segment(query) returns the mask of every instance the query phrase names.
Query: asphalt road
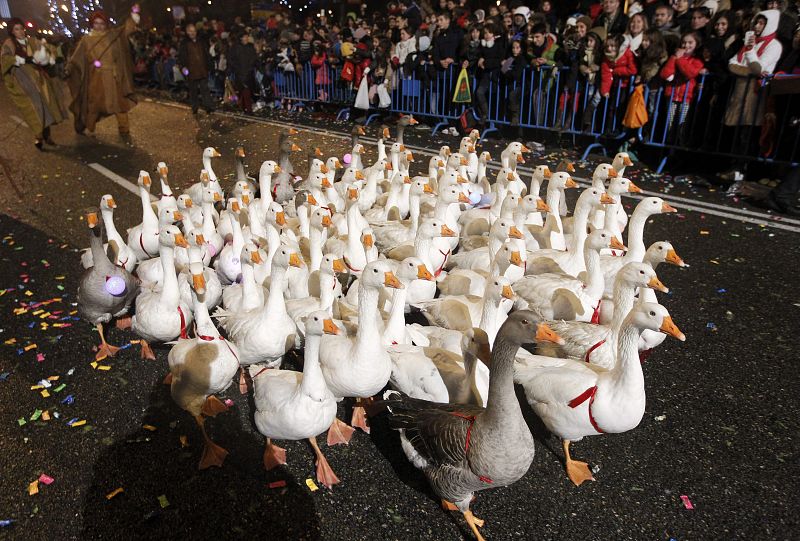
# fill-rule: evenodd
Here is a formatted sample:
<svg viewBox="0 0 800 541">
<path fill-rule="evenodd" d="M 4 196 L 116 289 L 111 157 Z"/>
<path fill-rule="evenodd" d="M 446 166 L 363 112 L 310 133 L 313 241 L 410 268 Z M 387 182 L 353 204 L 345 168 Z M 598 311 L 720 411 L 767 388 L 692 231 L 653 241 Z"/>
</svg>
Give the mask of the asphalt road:
<svg viewBox="0 0 800 541">
<path fill-rule="evenodd" d="M 111 192 L 120 206 L 115 218 L 120 231 L 140 221 L 138 197 L 87 166 L 96 162 L 133 183 L 140 168 L 154 171 L 157 161 L 167 161 L 175 191 L 197 179 L 202 148 L 212 144 L 224 154 L 214 167 L 223 179 L 233 176 L 232 150 L 240 143 L 246 147 L 251 171 L 264 159 L 276 157 L 277 126 L 218 115 L 194 119 L 185 109 L 144 101 L 132 112 L 132 140 L 120 140 L 113 120 L 100 123 L 97 138 L 76 137 L 66 124 L 53 130 L 60 147 L 41 154 L 0 90 L 0 229 L 0 472 L 0 522 L 0 539 L 244 538 L 258 535 L 278 539 L 471 539 L 461 515 L 442 511 L 422 476 L 404 458 L 396 435 L 377 417 L 370 435 L 358 433 L 347 447 L 322 448 L 343 483 L 311 492 L 305 481 L 314 477 L 313 456 L 306 442 L 283 442 L 290 464 L 267 474 L 262 467 L 263 438 L 253 429 L 251 404 L 232 387 L 227 394 L 235 407 L 207 423 L 211 437 L 230 452 L 223 469 L 197 471 L 201 439 L 192 419 L 172 403 L 164 379 L 167 350 L 157 350 L 158 361 L 142 361 L 133 347 L 95 369 L 91 364 L 96 333 L 72 314 L 80 269 L 77 250 L 89 243 L 79 213 Z M 536 456 L 528 475 L 511 487 L 481 493 L 473 505 L 476 516 L 486 519 L 486 539 L 797 539 L 798 509 L 795 480 L 800 472 L 797 447 L 800 380 L 796 375 L 800 300 L 797 289 L 799 223 L 743 212 L 716 192 L 696 190 L 632 170 L 641 188 L 694 201 L 675 215 L 655 216 L 646 228 L 645 241 L 670 240 L 690 268 L 660 268 L 659 276 L 672 292 L 660 297 L 687 338 L 685 344 L 668 339 L 644 365 L 649 406 L 640 426 L 632 432 L 586 439 L 573 446 L 573 456 L 595 465 L 597 482 L 575 488 L 562 472 L 560 443 L 544 431 L 523 402 L 536 438 Z M 347 152 L 347 139 L 305 130 L 298 142 L 320 146 L 326 154 Z M 278 120 L 349 132 L 349 125 L 326 118 L 283 117 Z M 432 148 L 456 138 L 430 140 L 425 132 L 409 134 L 407 144 Z M 110 342 L 124 345 L 134 336 L 115 329 L 109 335 Z M 535 159 L 555 161 L 568 152 L 558 150 Z M 30 389 L 52 375 L 49 389 Z M 30 484 L 39 478 L 38 494 L 29 495 Z M 284 488 L 269 488 L 269 482 L 286 481 Z"/>
</svg>

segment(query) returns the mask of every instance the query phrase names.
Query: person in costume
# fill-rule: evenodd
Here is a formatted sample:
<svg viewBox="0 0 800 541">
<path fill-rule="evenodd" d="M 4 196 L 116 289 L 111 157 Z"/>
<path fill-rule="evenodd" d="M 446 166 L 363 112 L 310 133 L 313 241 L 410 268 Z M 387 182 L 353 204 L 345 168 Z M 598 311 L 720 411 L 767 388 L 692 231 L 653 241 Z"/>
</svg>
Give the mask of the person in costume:
<svg viewBox="0 0 800 541">
<path fill-rule="evenodd" d="M 81 39 L 68 62 L 66 71 L 73 99 L 70 108 L 74 116 L 75 132 L 82 133 L 86 130 L 93 132 L 98 121 L 104 117 L 115 115 L 117 120 L 119 133 L 126 136 L 130 131 L 128 113 L 136 104 L 133 79 L 133 63 L 130 52 L 129 37 L 136 31 L 140 18 L 138 5 L 134 5 L 130 16 L 122 26 L 110 28 L 108 16 L 102 11 L 94 11 L 88 20 L 92 30 Z"/>
<path fill-rule="evenodd" d="M 3 42 L 0 58 L 3 80 L 13 102 L 20 112 L 21 116 L 35 135 L 35 146 L 42 151 L 44 143 L 54 146 L 49 127 L 64 120 L 68 114 L 64 106 L 57 88 L 47 73 L 47 67 L 55 63 L 55 57 L 52 50 L 44 40 L 28 37 L 23 22 L 19 19 L 13 19 L 9 22 L 10 36 Z"/>
</svg>

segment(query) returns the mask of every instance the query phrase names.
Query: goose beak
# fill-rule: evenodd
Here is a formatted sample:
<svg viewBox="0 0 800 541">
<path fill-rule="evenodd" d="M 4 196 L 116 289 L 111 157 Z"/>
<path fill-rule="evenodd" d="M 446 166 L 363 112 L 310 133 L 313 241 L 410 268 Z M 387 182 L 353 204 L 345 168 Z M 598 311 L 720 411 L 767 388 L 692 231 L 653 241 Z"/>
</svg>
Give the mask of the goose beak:
<svg viewBox="0 0 800 541">
<path fill-rule="evenodd" d="M 392 171 L 393 169 L 393 167 L 391 163 L 389 162 L 387 162 L 385 168 L 386 171 Z M 363 178 L 363 175 L 362 176 Z"/>
<path fill-rule="evenodd" d="M 361 171 L 356 171 L 355 174 L 355 179 L 358 180 L 365 180 L 365 177 Z M 391 169 L 391 166 L 388 168 Z"/>
<path fill-rule="evenodd" d="M 146 173 L 142 175 L 142 183 L 146 188 L 150 188 L 151 186 L 151 180 L 149 174 L 146 174 Z"/>
<path fill-rule="evenodd" d="M 185 208 L 192 208 L 193 206 L 193 201 L 191 198 L 187 197 L 188 198 L 185 198 L 184 204 Z"/>
<path fill-rule="evenodd" d="M 180 247 L 187 248 L 188 248 L 188 243 L 182 233 L 179 233 L 174 236 L 174 241 L 175 245 Z"/>
<path fill-rule="evenodd" d="M 502 289 L 501 295 L 502 297 L 511 300 L 515 299 L 514 298 L 514 293 L 510 285 L 505 285 Z"/>
<path fill-rule="evenodd" d="M 353 201 L 357 200 L 358 198 L 358 190 L 353 188 L 349 189 L 348 190 L 348 198 Z"/>
<path fill-rule="evenodd" d="M 470 145 L 467 150 L 468 150 L 469 153 L 474 153 L 476 149 L 475 148 L 474 146 Z"/>
<path fill-rule="evenodd" d="M 568 178 L 565 184 L 565 187 L 568 188 L 577 188 L 578 186 L 576 182 L 571 178 Z"/>
<path fill-rule="evenodd" d="M 664 213 L 675 212 L 678 210 L 667 203 L 665 201 L 662 205 L 661 211 Z"/>
<path fill-rule="evenodd" d="M 359 144 L 357 147 L 358 153 L 361 153 L 365 152 L 365 147 L 363 145 Z"/>
<path fill-rule="evenodd" d="M 334 323 L 331 319 L 325 319 L 323 322 L 323 332 L 326 334 L 337 335 L 341 332 L 339 328 Z"/>
<path fill-rule="evenodd" d="M 543 200 L 538 198 L 537 203 L 537 210 L 543 212 L 550 212 L 550 208 L 548 204 Z"/>
<path fill-rule="evenodd" d="M 411 178 L 409 176 L 405 176 L 403 179 L 403 183 L 406 184 L 411 184 Z"/>
<path fill-rule="evenodd" d="M 274 172 L 277 174 L 282 172 L 282 168 L 278 165 L 277 164 L 274 168 Z"/>
<path fill-rule="evenodd" d="M 660 291 L 664 293 L 668 293 L 669 289 L 655 276 L 648 281 L 647 287 Z"/>
<path fill-rule="evenodd" d="M 366 133 L 364 127 L 360 126 L 358 126 L 357 129 L 358 134 L 362 136 L 366 135 Z"/>
<path fill-rule="evenodd" d="M 250 204 L 250 199 L 249 195 L 245 194 L 243 194 L 242 197 L 242 203 L 246 206 Z"/>
<path fill-rule="evenodd" d="M 412 162 L 416 161 L 414 159 L 413 153 L 409 151 L 406 155 L 406 158 L 408 162 Z"/>
<path fill-rule="evenodd" d="M 522 164 L 526 163 L 523 157 L 522 154 L 517 154 L 516 162 Z"/>
<path fill-rule="evenodd" d="M 289 261 L 290 266 L 301 268 L 304 266 L 303 262 L 297 253 L 293 252 L 290 256 Z"/>
<path fill-rule="evenodd" d="M 564 344 L 564 339 L 552 330 L 548 325 L 544 323 L 540 323 L 537 327 L 536 338 L 537 341 L 547 341 L 555 343 L 560 345 Z"/>
<path fill-rule="evenodd" d="M 629 182 L 628 191 L 631 193 L 640 193 L 643 191 L 638 186 L 631 181 Z"/>
<path fill-rule="evenodd" d="M 215 192 L 213 196 L 214 203 L 215 202 L 220 202 L 222 199 L 222 197 L 220 193 L 219 192 Z"/>
<path fill-rule="evenodd" d="M 325 174 L 329 173 L 330 169 L 328 168 L 326 164 L 322 164 L 320 168 L 320 172 L 324 174 Z"/>
<path fill-rule="evenodd" d="M 399 150 L 400 152 L 404 152 L 406 151 L 406 147 L 402 144 L 400 145 L 399 146 Z"/>
<path fill-rule="evenodd" d="M 571 173 L 575 172 L 575 168 L 572 162 L 568 162 L 566 166 L 566 171 L 570 173 Z"/>
<path fill-rule="evenodd" d="M 288 134 L 291 135 L 295 135 L 299 134 L 299 131 L 293 128 L 291 128 L 288 130 Z"/>
<path fill-rule="evenodd" d="M 423 187 L 423 192 L 429 194 L 433 194 L 434 192 L 432 187 L 430 184 L 426 183 Z"/>
<path fill-rule="evenodd" d="M 206 287 L 206 282 L 203 274 L 199 274 L 195 275 L 193 273 L 192 278 L 192 286 L 195 291 L 200 294 L 204 294 Z"/>
<path fill-rule="evenodd" d="M 175 222 L 184 220 L 183 219 L 183 216 L 181 212 L 179 211 L 174 211 L 173 214 L 173 218 Z"/>
<path fill-rule="evenodd" d="M 343 167 L 342 163 L 337 158 L 335 161 L 335 166 L 334 164 L 335 169 L 342 169 Z"/>
<path fill-rule="evenodd" d="M 444 223 L 441 227 L 441 231 L 440 232 L 442 237 L 455 237 L 456 233 L 445 224 Z"/>
<path fill-rule="evenodd" d="M 391 288 L 398 289 L 403 289 L 403 286 L 396 276 L 390 271 L 384 273 L 384 285 Z"/>
<path fill-rule="evenodd" d="M 523 265 L 520 252 L 518 251 L 513 251 L 511 254 L 510 259 L 510 263 L 519 267 L 522 267 Z"/>
<path fill-rule="evenodd" d="M 514 179 L 514 174 L 511 172 L 510 171 L 507 175 L 507 181 L 513 181 Z"/>
<path fill-rule="evenodd" d="M 627 156 L 625 156 L 623 160 L 624 165 L 627 166 L 632 166 L 633 164 L 632 160 Z"/>
<path fill-rule="evenodd" d="M 421 280 L 434 281 L 434 277 L 433 276 L 424 264 L 418 266 L 417 278 Z"/>
<path fill-rule="evenodd" d="M 322 218 L 321 222 L 323 227 L 330 227 L 332 224 L 331 218 L 326 214 Z"/>
<path fill-rule="evenodd" d="M 420 123 L 415 119 L 412 116 L 409 121 L 409 125 L 416 125 Z"/>
<path fill-rule="evenodd" d="M 323 177 L 321 184 L 323 188 L 330 188 L 331 186 L 331 184 L 327 177 Z M 326 172 L 328 171 L 323 171 Z"/>
<path fill-rule="evenodd" d="M 659 330 L 681 341 L 685 341 L 686 339 L 685 335 L 679 329 L 675 324 L 670 316 L 666 316 L 663 320 Z"/>
<path fill-rule="evenodd" d="M 259 264 L 263 261 L 258 250 L 252 252 L 250 258 L 251 262 L 254 264 Z"/>
<path fill-rule="evenodd" d="M 323 155 L 322 151 L 317 147 L 316 147 L 314 151 L 316 156 L 318 157 L 322 157 Z"/>
<path fill-rule="evenodd" d="M 675 265 L 681 267 L 685 266 L 685 264 L 681 257 L 680 258 L 674 249 L 670 249 L 667 253 L 666 258 L 665 256 L 665 261 Z"/>
<path fill-rule="evenodd" d="M 601 204 L 606 204 L 606 205 L 615 203 L 614 199 L 611 198 L 607 193 L 603 193 L 601 196 L 600 200 Z"/>
<path fill-rule="evenodd" d="M 611 167 L 609 167 L 608 174 L 608 178 L 614 178 L 618 177 L 618 173 L 615 168 Z"/>
<path fill-rule="evenodd" d="M 383 138 L 385 139 L 389 139 L 390 137 L 390 132 L 388 128 L 384 128 L 383 131 Z"/>
<path fill-rule="evenodd" d="M 464 166 L 468 165 L 468 161 L 463 157 L 461 157 L 460 161 L 460 165 Z"/>
<path fill-rule="evenodd" d="M 207 172 L 208 171 L 202 170 L 200 174 L 200 178 L 201 182 L 206 183 L 210 180 L 210 178 Z"/>
<path fill-rule="evenodd" d="M 440 168 L 445 166 L 444 162 L 440 159 L 437 162 L 438 167 L 440 167 Z"/>
<path fill-rule="evenodd" d="M 532 151 L 527 147 L 525 145 L 521 145 L 521 152 L 526 153 L 528 153 Z"/>
<path fill-rule="evenodd" d="M 285 212 L 281 211 L 277 213 L 276 214 L 276 223 L 281 226 L 284 226 L 286 223 Z"/>
<path fill-rule="evenodd" d="M 469 198 L 462 192 L 460 192 L 458 196 L 458 201 L 461 203 L 465 203 L 469 204 L 471 203 Z"/>
<path fill-rule="evenodd" d="M 368 234 L 367 234 L 363 236 L 363 242 L 364 246 L 368 249 L 372 248 L 374 244 L 374 240 L 372 235 Z"/>
<path fill-rule="evenodd" d="M 163 178 L 166 178 L 168 175 L 168 168 L 167 166 L 163 166 L 158 168 L 159 175 Z"/>
<path fill-rule="evenodd" d="M 626 251 L 627 249 L 623 243 L 615 236 L 612 236 L 610 243 L 610 248 Z"/>
<path fill-rule="evenodd" d="M 113 197 L 109 197 L 107 200 L 107 206 L 111 209 L 113 209 L 117 207 L 117 205 Z"/>
<path fill-rule="evenodd" d="M 240 158 L 244 158 L 245 157 L 245 153 L 244 148 L 240 147 L 237 147 L 236 152 L 236 156 Z"/>
<path fill-rule="evenodd" d="M 550 171 L 549 167 L 545 166 L 544 168 L 543 177 L 547 179 L 551 178 L 552 174 L 551 169 Z"/>
<path fill-rule="evenodd" d="M 308 193 L 306 196 L 306 200 L 309 204 L 314 206 L 318 206 L 318 202 L 317 201 L 312 194 Z"/>
<path fill-rule="evenodd" d="M 221 154 L 215 149 L 213 149 L 212 153 L 212 157 L 221 157 Z"/>
<path fill-rule="evenodd" d="M 520 230 L 515 226 L 511 226 L 509 230 L 509 235 L 508 233 L 509 238 L 522 239 L 524 239 L 524 236 Z"/>
<path fill-rule="evenodd" d="M 457 178 L 457 182 L 460 183 L 467 183 L 468 181 L 465 177 L 461 176 L 458 176 Z"/>
<path fill-rule="evenodd" d="M 335 259 L 332 266 L 335 273 L 342 273 L 346 272 L 346 268 L 342 259 Z"/>
<path fill-rule="evenodd" d="M 485 157 L 487 162 L 488 162 L 492 160 L 492 158 L 491 154 L 487 151 Z"/>
<path fill-rule="evenodd" d="M 203 235 L 199 233 L 195 235 L 195 242 L 197 246 L 201 246 L 205 244 L 205 239 Z"/>
<path fill-rule="evenodd" d="M 296 152 L 302 151 L 302 148 L 298 146 L 299 145 L 293 143 L 291 147 L 291 151 Z"/>
<path fill-rule="evenodd" d="M 96 213 L 93 212 L 86 215 L 87 223 L 90 228 L 95 228 L 98 224 L 98 218 Z"/>
<path fill-rule="evenodd" d="M 233 201 L 231 205 L 231 208 L 234 213 L 236 213 L 240 212 L 241 208 L 239 202 L 237 201 Z"/>
</svg>

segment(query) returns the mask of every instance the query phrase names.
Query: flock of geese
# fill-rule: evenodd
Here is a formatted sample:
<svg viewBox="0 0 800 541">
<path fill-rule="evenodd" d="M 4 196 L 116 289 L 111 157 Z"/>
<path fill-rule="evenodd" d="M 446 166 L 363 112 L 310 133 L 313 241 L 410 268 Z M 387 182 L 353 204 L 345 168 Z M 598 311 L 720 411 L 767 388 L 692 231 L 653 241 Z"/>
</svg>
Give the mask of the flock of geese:
<svg viewBox="0 0 800 541">
<path fill-rule="evenodd" d="M 330 488 L 339 481 L 316 441 L 327 430 L 327 445 L 347 443 L 356 428 L 369 432 L 368 410 L 385 409 L 409 460 L 424 472 L 445 509 L 460 510 L 478 540 L 482 523 L 469 508 L 474 492 L 513 483 L 525 474 L 534 456 L 534 442 L 513 389 L 520 384 L 530 405 L 551 432 L 562 439 L 567 476 L 577 485 L 594 478 L 587 464 L 570 457 L 570 444 L 587 436 L 625 432 L 638 426 L 646 407 L 642 359 L 668 336 L 685 339 L 653 291 L 668 291 L 656 275 L 658 264 L 685 265 L 668 241 L 644 245 L 644 227 L 652 216 L 676 210 L 658 197 L 643 197 L 628 217 L 620 197 L 641 190 L 623 175 L 631 160 L 623 152 L 595 169 L 591 186 L 581 191 L 571 217 L 566 217 L 565 190 L 577 188 L 568 162 L 552 171 L 545 165 L 536 166 L 527 186 L 517 169 L 529 149 L 515 141 L 502 152 L 498 174 L 489 173 L 490 153 L 476 151 L 478 132 L 463 138 L 456 153 L 446 146 L 427 162 L 427 174 L 412 176 L 413 154 L 384 127 L 377 142 L 377 161 L 365 165 L 364 128 L 354 127 L 350 166 L 313 149 L 306 177 L 298 176 L 290 157 L 301 150 L 289 129 L 280 135 L 279 161 L 264 161 L 256 179 L 247 176 L 242 148 L 236 151 L 236 183 L 225 192 L 211 164 L 219 152 L 205 148 L 200 181 L 176 197 L 169 187 L 167 165 L 159 163 L 161 198 L 151 204 L 151 176 L 143 170 L 138 177 L 142 220 L 123 238 L 114 226 L 115 199 L 107 194 L 86 216 L 92 246 L 81 257 L 86 270 L 78 288 L 79 313 L 99 331 L 98 360 L 119 350 L 106 342 L 103 326 L 111 321 L 138 334 L 142 358 L 156 359 L 150 344 L 169 344 L 167 379 L 174 401 L 195 418 L 205 442 L 199 467 L 221 466 L 228 452 L 208 438 L 203 420 L 228 409 L 216 396 L 237 379 L 242 393 L 253 392 L 255 428 L 267 438 L 263 462 L 268 470 L 286 462 L 286 453 L 273 440 L 308 440 L 316 456 L 317 480 Z M 336 418 L 337 400 L 354 399 L 350 424 Z M 281 368 L 287 353 L 302 350 L 302 372 Z M 407 324 L 408 313 L 420 314 L 429 325 Z M 620 240 L 627 227 L 627 248 Z"/>
</svg>

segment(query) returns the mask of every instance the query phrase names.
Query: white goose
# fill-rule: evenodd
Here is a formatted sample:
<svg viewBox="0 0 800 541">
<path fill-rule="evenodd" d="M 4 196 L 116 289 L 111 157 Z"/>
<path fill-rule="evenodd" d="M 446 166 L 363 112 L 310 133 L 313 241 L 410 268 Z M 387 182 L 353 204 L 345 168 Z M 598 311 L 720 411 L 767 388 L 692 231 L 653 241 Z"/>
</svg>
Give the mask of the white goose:
<svg viewBox="0 0 800 541">
<path fill-rule="evenodd" d="M 161 285 L 143 289 L 136 299 L 136 309 L 131 321 L 133 331 L 141 338 L 140 344 L 143 358 L 156 359 L 148 342 L 167 342 L 186 335 L 186 331 L 192 320 L 191 306 L 184 303 L 180 297 L 174 263 L 174 246 L 188 247 L 187 242 L 178 228 L 173 225 L 164 226 L 159 235 L 159 255 L 162 268 L 163 279 Z"/>
<path fill-rule="evenodd" d="M 150 203 L 150 196 L 151 180 L 149 174 L 145 171 L 140 171 L 138 181 L 139 192 L 142 208 L 142 222 L 127 231 L 127 245 L 138 261 L 143 261 L 154 257 L 158 254 L 159 246 L 159 219 Z"/>
<path fill-rule="evenodd" d="M 621 329 L 617 354 L 618 362 L 613 369 L 607 370 L 579 361 L 563 359 L 557 365 L 547 364 L 540 366 L 517 363 L 515 381 L 523 386 L 528 402 L 550 431 L 562 439 L 568 477 L 577 485 L 594 478 L 586 463 L 572 460 L 569 451 L 570 443 L 591 435 L 626 432 L 636 427 L 644 415 L 646 399 L 643 375 L 636 344 L 642 329 L 666 332 L 682 341 L 686 338 L 675 325 L 664 306 L 652 303 L 645 303 L 634 308 L 626 318 Z"/>
<path fill-rule="evenodd" d="M 115 226 L 113 218 L 114 209 L 116 209 L 117 205 L 111 194 L 107 194 L 102 197 L 99 205 L 104 226 L 106 232 L 107 244 L 104 245 L 104 250 L 109 256 L 109 258 L 114 264 L 123 268 L 128 272 L 132 272 L 136 265 L 137 261 L 136 256 L 123 240 Z M 85 270 L 93 266 L 92 250 L 88 248 L 81 253 L 81 264 Z"/>
<path fill-rule="evenodd" d="M 337 335 L 340 331 L 325 312 L 314 312 L 308 316 L 306 323 L 306 337 L 303 372 L 287 370 L 270 370 L 260 373 L 253 379 L 255 412 L 254 418 L 257 429 L 267 438 L 263 459 L 265 468 L 269 470 L 286 462 L 285 450 L 272 444 L 272 439 L 296 440 L 308 439 L 316 455 L 316 477 L 319 482 L 330 488 L 339 481 L 317 444 L 316 437 L 333 423 L 337 411 L 336 399 L 327 386 L 320 367 L 319 357 L 323 335 Z"/>
<path fill-rule="evenodd" d="M 240 277 L 242 271 L 242 267 L 240 257 L 245 241 L 242 232 L 240 221 L 241 208 L 238 200 L 234 199 L 229 200 L 228 218 L 232 232 L 232 242 L 224 246 L 214 263 L 214 267 L 218 274 L 222 285 L 229 285 L 237 281 Z"/>
<path fill-rule="evenodd" d="M 382 335 L 383 345 L 411 343 L 410 337 L 406 331 L 405 314 L 407 307 L 406 299 L 409 288 L 416 280 L 434 281 L 434 278 L 421 259 L 411 256 L 394 265 L 395 275 L 405 287 L 392 289 L 391 305 Z"/>
<path fill-rule="evenodd" d="M 219 193 L 221 198 L 224 197 L 224 193 L 219 182 L 216 174 L 213 169 L 211 162 L 212 158 L 220 157 L 221 155 L 214 147 L 208 147 L 204 149 L 202 156 L 203 170 L 208 177 L 208 186 L 204 185 L 204 176 L 206 175 L 201 174 L 201 181 L 190 186 L 185 192 L 189 194 L 194 200 L 202 200 L 202 192 L 205 187 L 210 187 L 217 193 Z"/>
<path fill-rule="evenodd" d="M 172 208 L 178 211 L 177 201 L 168 183 L 168 172 L 169 170 L 165 162 L 158 162 L 157 169 L 159 174 L 161 189 L 161 194 L 160 198 L 156 203 L 158 213 L 165 208 Z"/>
<path fill-rule="evenodd" d="M 372 224 L 375 235 L 376 244 L 380 250 L 387 250 L 414 239 L 419 228 L 421 200 L 423 196 L 433 194 L 433 189 L 426 177 L 416 177 L 412 182 L 409 194 L 410 202 L 409 219 L 402 221 L 394 220 L 383 222 L 376 222 Z"/>
<path fill-rule="evenodd" d="M 488 271 L 491 267 L 493 261 L 497 253 L 508 238 L 519 239 L 524 239 L 523 234 L 517 229 L 512 220 L 498 219 L 492 225 L 489 234 L 488 245 L 483 247 L 476 248 L 472 250 L 458 253 L 450 256 L 444 267 L 449 270 L 456 268 Z"/>
<path fill-rule="evenodd" d="M 520 252 L 509 243 L 505 243 L 496 254 L 490 271 L 456 268 L 450 270 L 445 278 L 437 283 L 442 296 L 461 295 L 472 295 L 483 296 L 488 279 L 504 275 L 513 284 L 515 280 L 509 278 L 509 270 L 512 265 L 522 270 L 524 263 Z"/>
<path fill-rule="evenodd" d="M 193 304 L 192 297 L 192 278 L 191 265 L 201 265 L 203 269 L 202 273 L 204 278 L 205 286 L 204 302 L 207 309 L 212 310 L 218 306 L 222 300 L 223 288 L 214 269 L 208 267 L 205 258 L 207 245 L 201 233 L 196 229 L 186 235 L 189 249 L 176 248 L 176 252 L 180 250 L 188 253 L 188 261 L 178 276 L 178 285 L 182 302 L 190 306 Z"/>
<path fill-rule="evenodd" d="M 263 263 L 258 247 L 252 243 L 247 243 L 242 247 L 240 258 L 242 269 L 242 278 L 240 283 L 232 284 L 224 288 L 222 295 L 222 305 L 225 310 L 232 312 L 250 311 L 260 307 L 264 304 L 264 288 L 256 282 L 254 274 L 254 266 Z"/>
</svg>

